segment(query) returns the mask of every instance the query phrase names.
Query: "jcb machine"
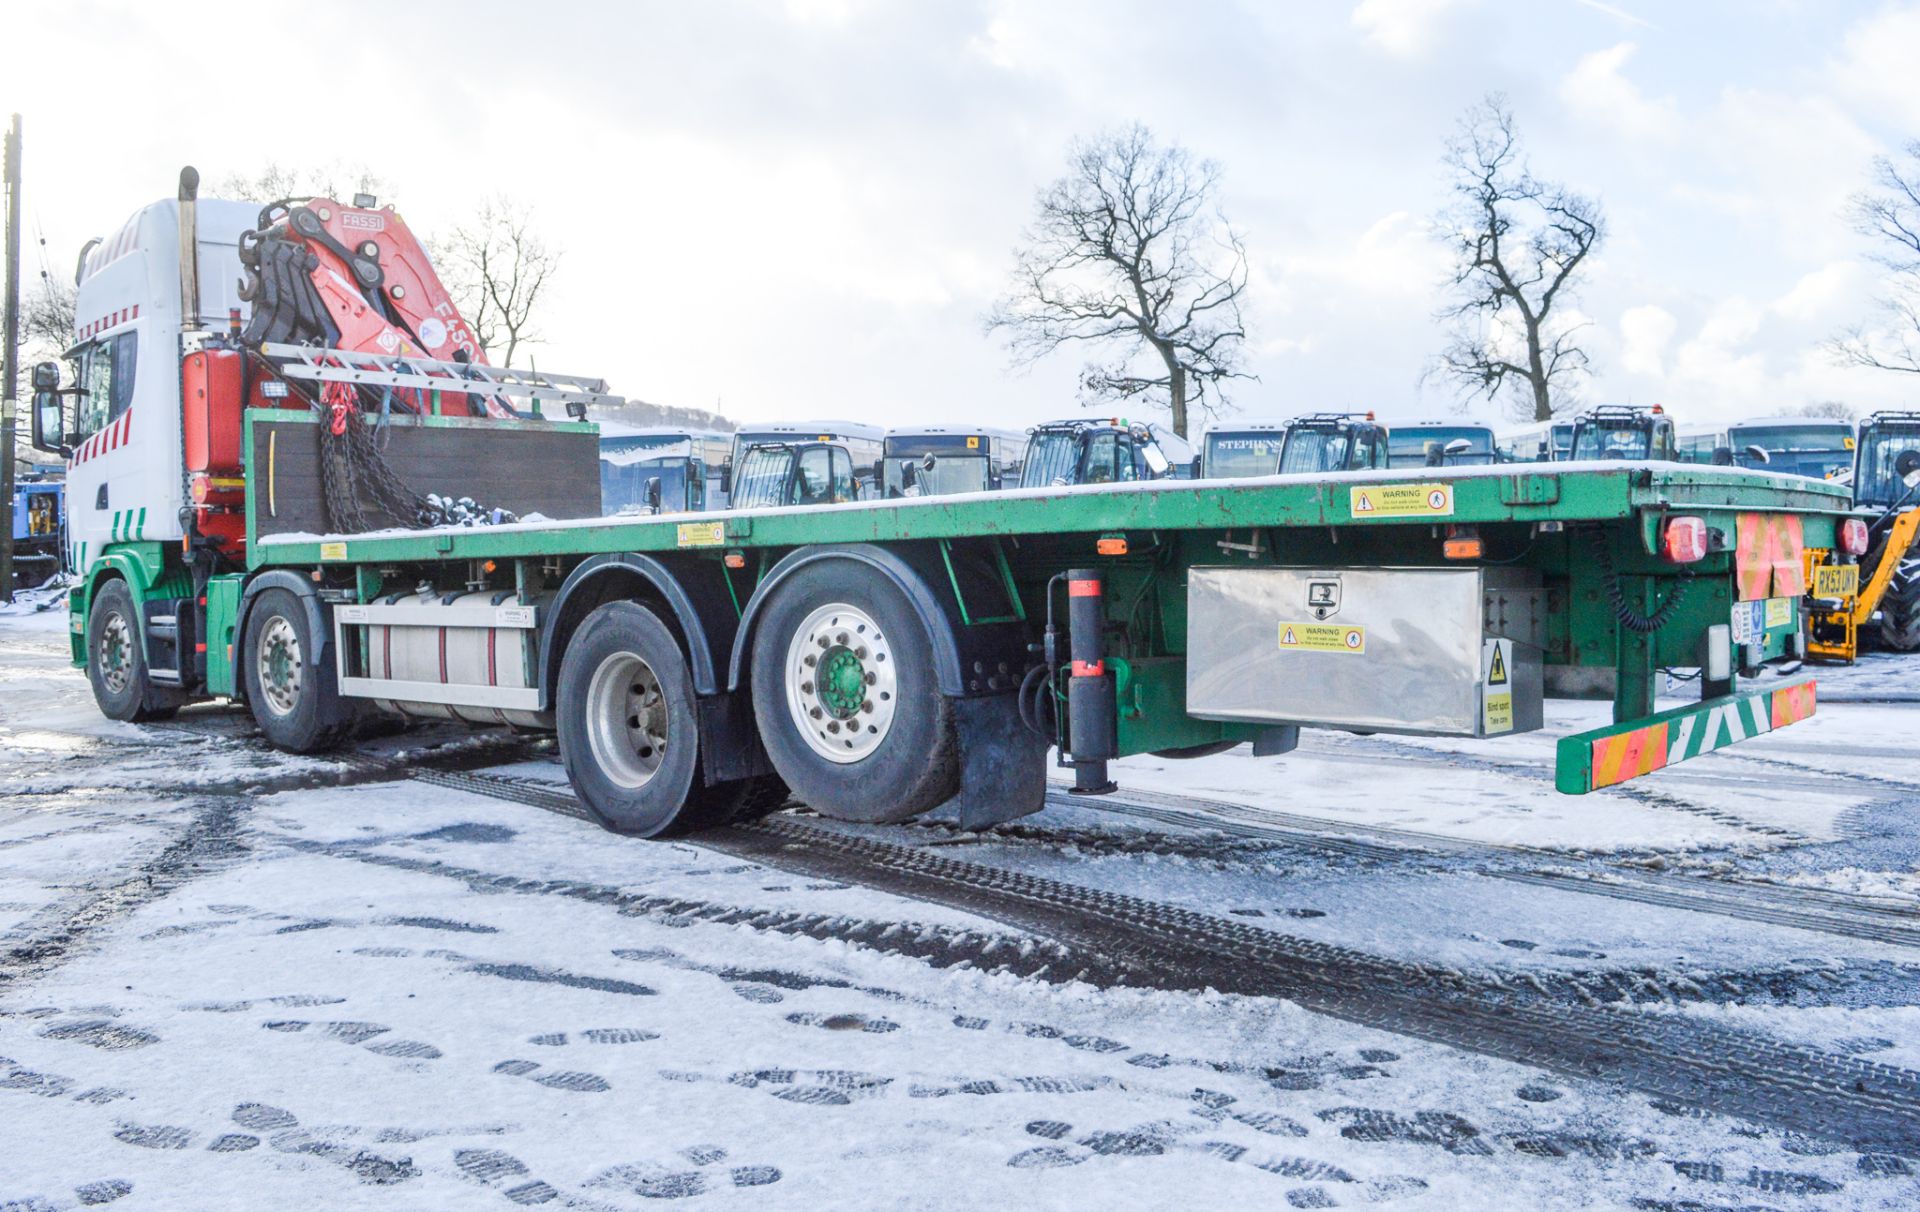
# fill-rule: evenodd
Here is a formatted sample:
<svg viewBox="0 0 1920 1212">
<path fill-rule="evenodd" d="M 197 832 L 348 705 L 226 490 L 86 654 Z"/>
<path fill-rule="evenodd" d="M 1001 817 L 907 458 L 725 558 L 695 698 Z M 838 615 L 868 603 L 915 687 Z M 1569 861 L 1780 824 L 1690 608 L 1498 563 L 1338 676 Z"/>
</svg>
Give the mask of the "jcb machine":
<svg viewBox="0 0 1920 1212">
<path fill-rule="evenodd" d="M 1374 413 L 1330 413 L 1308 414 L 1288 421 L 1279 467 L 1281 474 L 1305 474 L 1385 468 L 1388 463 L 1388 430 L 1375 422 Z"/>
<path fill-rule="evenodd" d="M 1146 426 L 1069 423 L 1035 432 L 1023 491 L 601 518 L 596 430 L 543 412 L 611 401 L 597 382 L 490 367 L 397 214 L 370 201 L 294 200 L 268 208 L 197 202 L 190 172 L 178 197 L 148 207 L 89 255 L 78 290 L 81 378 L 64 389 L 54 366 L 35 372 L 34 443 L 67 453 L 77 582 L 70 599 L 74 654 L 106 715 L 140 721 L 213 697 L 245 703 L 270 744 L 300 753 L 326 749 L 372 711 L 552 731 L 582 806 L 610 829 L 656 837 L 764 812 L 792 796 L 829 817 L 884 823 L 939 808 L 974 826 L 1040 810 L 1052 754 L 1086 795 L 1111 789 L 1110 760 L 1139 752 L 1186 758 L 1242 742 L 1279 756 L 1308 728 L 1489 738 L 1543 728 L 1548 695 L 1610 696 L 1613 722 L 1559 739 L 1556 786 L 1584 794 L 1794 723 L 1815 711 L 1815 684 L 1779 676 L 1802 652 L 1803 547 L 1852 549 L 1848 493 L 1815 480 L 1655 463 L 1325 472 L 1215 482 L 1178 477 L 1189 455 Z M 824 464 L 828 491 L 866 460 L 789 436 L 784 465 Z M 1701 702 L 1657 710 L 1662 669 L 1703 665 Z"/>
<path fill-rule="evenodd" d="M 1888 648 L 1900 652 L 1920 651 L 1920 562 L 1911 554 L 1920 525 L 1920 412 L 1880 412 L 1860 423 L 1852 483 L 1854 503 L 1864 516 L 1848 520 L 1844 527 L 1859 534 L 1860 556 L 1810 547 L 1807 554 L 1812 595 L 1809 654 L 1816 658 L 1851 663 L 1857 658 L 1860 632 L 1878 615 L 1877 639 Z"/>
<path fill-rule="evenodd" d="M 1057 487 L 1191 477 L 1193 454 L 1186 441 L 1157 423 L 1140 423 L 1116 419 L 1070 419 L 1045 423 L 1030 430 L 1021 473 L 1020 488 Z"/>
</svg>

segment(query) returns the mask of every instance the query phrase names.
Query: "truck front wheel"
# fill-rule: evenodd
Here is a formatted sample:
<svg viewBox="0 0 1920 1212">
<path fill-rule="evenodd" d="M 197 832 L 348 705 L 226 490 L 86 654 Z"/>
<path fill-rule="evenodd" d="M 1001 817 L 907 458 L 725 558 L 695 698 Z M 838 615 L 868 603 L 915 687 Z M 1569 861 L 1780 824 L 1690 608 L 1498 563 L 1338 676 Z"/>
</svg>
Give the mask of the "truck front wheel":
<svg viewBox="0 0 1920 1212">
<path fill-rule="evenodd" d="M 869 823 L 900 822 L 949 800 L 958 790 L 958 763 L 951 706 L 938 689 L 929 634 L 903 594 L 883 576 L 865 565 L 839 562 L 818 563 L 797 571 L 775 591 L 755 631 L 750 689 L 759 733 L 775 767 L 797 797 L 824 816 Z"/>
<path fill-rule="evenodd" d="M 777 779 L 763 777 L 709 784 L 701 767 L 697 708 L 690 675 L 678 640 L 653 612 L 634 602 L 614 602 L 599 607 L 583 621 L 568 643 L 561 666 L 555 717 L 563 761 L 577 795 L 600 825 L 610 830 L 649 838 L 714 827 L 770 811 L 784 801 L 785 791 Z"/>
<path fill-rule="evenodd" d="M 89 609 L 87 629 L 87 673 L 97 705 L 106 717 L 131 723 L 171 718 L 185 700 L 175 689 L 154 685 L 149 676 L 141 634 L 140 612 L 125 581 L 115 578 L 103 582 L 96 591 Z"/>
<path fill-rule="evenodd" d="M 262 592 L 248 613 L 244 649 L 247 700 L 258 727 L 272 745 L 284 751 L 309 755 L 336 747 L 350 732 L 356 719 L 353 706 L 339 695 L 335 670 L 330 662 L 316 659 L 320 648 L 305 607 L 291 591 L 275 587 Z"/>
</svg>

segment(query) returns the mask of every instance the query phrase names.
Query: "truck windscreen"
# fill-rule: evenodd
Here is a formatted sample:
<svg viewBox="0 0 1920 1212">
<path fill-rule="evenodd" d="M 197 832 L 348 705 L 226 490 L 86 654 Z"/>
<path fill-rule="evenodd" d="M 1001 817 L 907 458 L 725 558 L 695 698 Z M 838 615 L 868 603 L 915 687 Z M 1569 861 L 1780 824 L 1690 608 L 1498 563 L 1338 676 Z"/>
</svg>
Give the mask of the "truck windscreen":
<svg viewBox="0 0 1920 1212">
<path fill-rule="evenodd" d="M 1388 438 L 1388 466 L 1394 468 L 1426 466 L 1435 451 L 1444 451 L 1449 444 L 1461 440 L 1469 442 L 1471 447 L 1462 453 L 1445 455 L 1447 465 L 1475 465 L 1488 464 L 1494 462 L 1494 437 L 1491 430 L 1481 426 L 1419 426 L 1391 429 Z"/>
<path fill-rule="evenodd" d="M 1798 426 L 1734 426 L 1729 429 L 1729 442 L 1737 465 L 1823 479 L 1853 464 L 1854 427 L 1844 423 Z M 1763 464 L 1750 454 L 1748 448 L 1754 446 L 1764 449 L 1770 457 Z"/>
</svg>

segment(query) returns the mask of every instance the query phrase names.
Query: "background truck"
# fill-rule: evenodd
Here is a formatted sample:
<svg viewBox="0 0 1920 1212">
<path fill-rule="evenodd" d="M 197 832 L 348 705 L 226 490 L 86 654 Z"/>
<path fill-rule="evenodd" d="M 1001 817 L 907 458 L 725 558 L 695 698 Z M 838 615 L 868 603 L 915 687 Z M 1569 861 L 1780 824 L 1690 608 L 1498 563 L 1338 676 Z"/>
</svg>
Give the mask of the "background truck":
<svg viewBox="0 0 1920 1212">
<path fill-rule="evenodd" d="M 16 483 L 10 509 L 14 543 L 13 558 L 14 588 L 33 588 L 47 583 L 62 571 L 65 528 L 65 484 L 60 479 L 27 479 Z"/>
<path fill-rule="evenodd" d="M 1568 458 L 1574 461 L 1613 459 L 1679 461 L 1678 441 L 1673 421 L 1659 404 L 1645 407 L 1628 405 L 1601 405 L 1581 413 L 1574 425 Z"/>
<path fill-rule="evenodd" d="M 1135 752 L 1187 757 L 1241 742 L 1278 755 L 1307 727 L 1480 737 L 1538 730 L 1549 693 L 1610 695 L 1615 723 L 1558 741 L 1557 787 L 1582 794 L 1792 723 L 1813 712 L 1815 685 L 1770 674 L 1801 657 L 1805 546 L 1859 553 L 1843 490 L 1744 470 L 1626 463 L 1604 470 L 1491 467 L 1277 476 L 1256 482 L 1142 478 L 1037 489 L 666 517 L 599 517 L 594 427 L 545 415 L 611 401 L 597 380 L 527 374 L 421 349 L 459 353 L 457 312 L 400 307 L 431 291 L 431 269 L 393 211 L 316 199 L 253 212 L 198 204 L 189 172 L 177 199 L 148 206 L 98 254 L 80 285 L 82 363 L 103 375 L 63 389 L 54 366 L 35 370 L 34 443 L 68 453 L 77 498 L 101 502 L 81 533 L 72 650 L 109 717 L 148 720 L 208 697 L 244 701 L 268 742 L 294 752 L 325 750 L 371 711 L 556 731 L 569 779 L 585 807 L 608 828 L 652 837 L 764 812 L 792 795 L 832 818 L 893 822 L 937 807 L 974 826 L 1038 810 L 1052 750 L 1082 793 L 1109 791 L 1108 761 Z M 1044 427 L 1076 474 L 1100 439 L 1141 454 L 1135 426 Z M 1702 702 L 1656 711 L 1661 669 L 1701 666 Z M 194 284 L 233 280 L 245 266 L 246 289 L 211 315 Z M 449 520 L 448 493 L 481 505 Z"/>
<path fill-rule="evenodd" d="M 1393 422 L 1388 433 L 1386 466 L 1394 468 L 1436 466 L 1471 466 L 1492 464 L 1497 460 L 1495 434 L 1489 426 L 1452 421 Z"/>
</svg>

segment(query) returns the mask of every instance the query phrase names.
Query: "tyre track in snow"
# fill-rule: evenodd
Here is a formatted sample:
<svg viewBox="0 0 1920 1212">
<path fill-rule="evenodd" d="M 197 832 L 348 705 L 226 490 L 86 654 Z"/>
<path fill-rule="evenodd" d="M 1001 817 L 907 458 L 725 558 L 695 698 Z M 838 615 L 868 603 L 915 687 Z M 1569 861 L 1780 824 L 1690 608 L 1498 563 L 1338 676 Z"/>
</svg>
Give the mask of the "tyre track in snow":
<svg viewBox="0 0 1920 1212">
<path fill-rule="evenodd" d="M 781 869 L 846 881 L 980 915 L 1054 944 L 1061 959 L 1023 974 L 1165 989 L 1286 998 L 1331 1016 L 1580 1078 L 1616 1082 L 1657 1096 L 1863 1149 L 1920 1155 L 1920 1073 L 1784 1043 L 1677 1013 L 1567 1004 L 1487 975 L 1373 955 L 1142 899 L 948 857 L 926 849 L 854 836 L 789 815 L 699 835 L 696 844 Z M 718 922 L 830 937 L 887 950 L 886 929 L 909 933 L 914 928 L 850 918 L 786 915 L 810 927 L 779 926 L 780 915 L 735 906 L 650 897 L 624 909 Z M 475 772 L 430 773 L 427 781 L 579 817 L 586 815 L 569 793 Z M 529 880 L 362 851 L 352 857 L 516 889 L 547 891 L 616 903 L 629 894 L 572 881 Z M 959 961 L 994 967 L 991 953 L 965 953 Z"/>
<path fill-rule="evenodd" d="M 1586 875 L 1563 870 L 1521 868 L 1502 862 L 1482 862 L 1472 869 L 1485 877 L 1579 894 L 1659 906 L 1920 949 L 1920 914 L 1865 898 L 1821 890 L 1746 883 L 1736 885 L 1702 878 L 1613 869 L 1602 875 Z M 1332 854 L 1368 858 L 1404 858 L 1409 851 L 1425 850 L 1482 860 L 1520 856 L 1549 859 L 1566 857 L 1541 848 L 1469 841 L 1432 834 L 1337 822 L 1207 799 L 1125 791 L 1101 801 L 1100 810 L 1182 828 L 1219 831 L 1237 837 L 1290 842 Z M 1087 802 L 1050 791 L 1050 799 L 1064 806 L 1087 807 Z"/>
</svg>

